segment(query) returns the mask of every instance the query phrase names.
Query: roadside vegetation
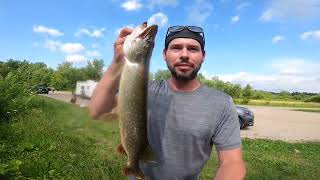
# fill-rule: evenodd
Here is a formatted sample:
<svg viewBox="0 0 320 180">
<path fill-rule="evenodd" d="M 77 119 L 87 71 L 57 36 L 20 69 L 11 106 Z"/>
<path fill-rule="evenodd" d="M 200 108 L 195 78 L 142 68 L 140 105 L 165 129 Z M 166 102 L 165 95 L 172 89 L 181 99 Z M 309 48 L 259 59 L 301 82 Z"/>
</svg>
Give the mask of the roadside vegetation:
<svg viewBox="0 0 320 180">
<path fill-rule="evenodd" d="M 310 109 L 304 108 L 306 109 L 293 109 L 294 111 L 298 111 L 309 112 L 320 113 L 320 109 Z"/>
<path fill-rule="evenodd" d="M 277 93 L 258 90 L 254 90 L 248 83 L 244 88 L 239 84 L 233 84 L 229 82 L 225 82 L 221 80 L 220 81 L 218 77 L 214 77 L 210 79 L 206 79 L 202 74 L 198 74 L 198 78 L 201 82 L 209 87 L 215 88 L 228 94 L 233 98 L 236 104 L 249 105 L 266 106 L 289 107 L 315 108 L 320 108 L 320 93 L 294 92 L 291 93 L 286 91 L 282 91 Z M 155 80 L 168 79 L 170 76 L 170 72 L 167 70 L 160 70 L 155 73 L 154 78 Z"/>
<path fill-rule="evenodd" d="M 76 86 L 76 82 L 90 79 L 97 81 L 102 77 L 102 71 L 104 64 L 102 59 L 95 59 L 91 61 L 88 61 L 86 66 L 79 68 L 73 66 L 73 64 L 66 62 L 59 64 L 56 70 L 48 67 L 43 63 L 31 63 L 27 61 L 20 61 L 11 59 L 3 62 L 0 59 L 0 77 L 4 80 L 8 75 L 15 76 L 16 72 L 20 71 L 21 75 L 30 88 L 40 84 L 45 84 L 58 90 L 62 90 L 73 91 Z M 239 84 L 234 84 L 229 82 L 225 82 L 216 77 L 209 79 L 205 78 L 202 74 L 198 74 L 198 78 L 201 82 L 209 87 L 215 88 L 228 94 L 235 100 L 237 104 L 259 105 L 270 106 L 281 106 L 296 107 L 300 106 L 305 107 L 320 107 L 320 93 L 294 92 L 280 91 L 282 92 L 270 92 L 253 89 L 249 84 L 243 87 Z M 153 74 L 149 73 L 149 79 L 161 80 L 168 79 L 171 73 L 167 70 L 159 70 Z"/>
<path fill-rule="evenodd" d="M 303 108 L 320 108 L 320 103 L 308 102 L 297 101 L 289 100 L 259 100 L 253 99 L 251 100 L 244 105 L 260 106 L 264 106 L 281 107 L 289 107 L 296 108 L 294 107 Z M 245 103 L 241 103 L 241 99 L 235 99 L 235 103 L 238 104 L 243 104 Z"/>
<path fill-rule="evenodd" d="M 120 140 L 118 125 L 116 121 L 112 122 L 101 122 L 90 119 L 86 108 L 81 108 L 75 105 L 37 96 L 37 101 L 42 103 L 41 107 L 35 107 L 24 114 L 13 117 L 10 122 L 1 121 L 0 126 L 0 179 L 13 178 L 19 178 L 44 179 L 48 178 L 59 179 L 127 179 L 121 175 L 121 170 L 126 161 L 125 157 L 116 154 L 115 149 Z M 244 158 L 246 162 L 247 170 L 247 179 L 317 179 L 320 175 L 320 143 L 316 142 L 286 143 L 288 142 L 265 140 L 255 140 L 243 139 Z M 217 160 L 214 149 L 211 158 L 207 163 L 201 174 L 201 179 L 212 179 L 217 167 Z"/>
</svg>

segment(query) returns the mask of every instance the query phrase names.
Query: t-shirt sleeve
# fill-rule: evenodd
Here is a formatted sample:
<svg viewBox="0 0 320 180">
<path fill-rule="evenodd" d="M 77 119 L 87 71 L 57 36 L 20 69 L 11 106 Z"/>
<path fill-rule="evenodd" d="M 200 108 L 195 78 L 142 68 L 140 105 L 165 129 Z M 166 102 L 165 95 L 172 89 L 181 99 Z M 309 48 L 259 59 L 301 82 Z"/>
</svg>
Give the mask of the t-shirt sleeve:
<svg viewBox="0 0 320 180">
<path fill-rule="evenodd" d="M 241 143 L 240 130 L 238 115 L 235 106 L 231 97 L 229 96 L 228 100 L 225 104 L 225 106 L 221 116 L 221 120 L 218 124 L 217 128 L 212 138 L 212 142 L 215 144 L 216 148 L 218 151 L 223 150 L 228 150 L 235 149 L 241 147 Z"/>
</svg>

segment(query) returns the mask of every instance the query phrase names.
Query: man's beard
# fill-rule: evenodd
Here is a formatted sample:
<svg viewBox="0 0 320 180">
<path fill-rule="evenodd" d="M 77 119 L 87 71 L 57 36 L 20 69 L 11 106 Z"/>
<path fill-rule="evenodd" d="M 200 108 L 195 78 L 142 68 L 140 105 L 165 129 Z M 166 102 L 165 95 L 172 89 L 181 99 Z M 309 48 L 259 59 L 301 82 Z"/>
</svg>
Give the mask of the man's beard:
<svg viewBox="0 0 320 180">
<path fill-rule="evenodd" d="M 184 82 L 192 80 L 196 78 L 199 70 L 200 70 L 202 63 L 197 66 L 193 69 L 191 73 L 179 73 L 175 70 L 176 69 L 168 64 L 170 63 L 167 63 L 167 66 L 170 71 L 172 76 L 178 80 L 181 81 L 186 81 Z"/>
</svg>

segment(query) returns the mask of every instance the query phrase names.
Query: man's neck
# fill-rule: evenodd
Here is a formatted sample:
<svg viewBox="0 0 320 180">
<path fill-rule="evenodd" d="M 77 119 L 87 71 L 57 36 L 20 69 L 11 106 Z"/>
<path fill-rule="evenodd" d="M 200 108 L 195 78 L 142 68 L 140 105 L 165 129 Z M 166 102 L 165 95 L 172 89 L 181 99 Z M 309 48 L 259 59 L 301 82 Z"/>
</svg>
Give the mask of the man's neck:
<svg viewBox="0 0 320 180">
<path fill-rule="evenodd" d="M 192 80 L 186 81 L 180 81 L 175 78 L 171 77 L 168 81 L 169 85 L 174 91 L 181 92 L 190 92 L 194 91 L 198 88 L 200 87 L 200 83 L 196 78 Z"/>
</svg>

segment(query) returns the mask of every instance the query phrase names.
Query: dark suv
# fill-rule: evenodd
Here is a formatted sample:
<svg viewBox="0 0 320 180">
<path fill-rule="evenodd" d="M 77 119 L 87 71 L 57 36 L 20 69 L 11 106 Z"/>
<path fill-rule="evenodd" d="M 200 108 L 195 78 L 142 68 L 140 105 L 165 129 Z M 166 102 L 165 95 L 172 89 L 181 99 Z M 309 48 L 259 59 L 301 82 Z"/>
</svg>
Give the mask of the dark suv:
<svg viewBox="0 0 320 180">
<path fill-rule="evenodd" d="M 36 88 L 36 93 L 41 94 L 48 94 L 49 90 L 49 88 L 47 86 L 43 85 L 38 85 Z"/>
<path fill-rule="evenodd" d="M 239 119 L 240 129 L 243 129 L 248 126 L 253 126 L 254 124 L 254 113 L 252 111 L 245 107 L 240 106 L 236 106 L 236 108 L 238 115 Z"/>
</svg>

